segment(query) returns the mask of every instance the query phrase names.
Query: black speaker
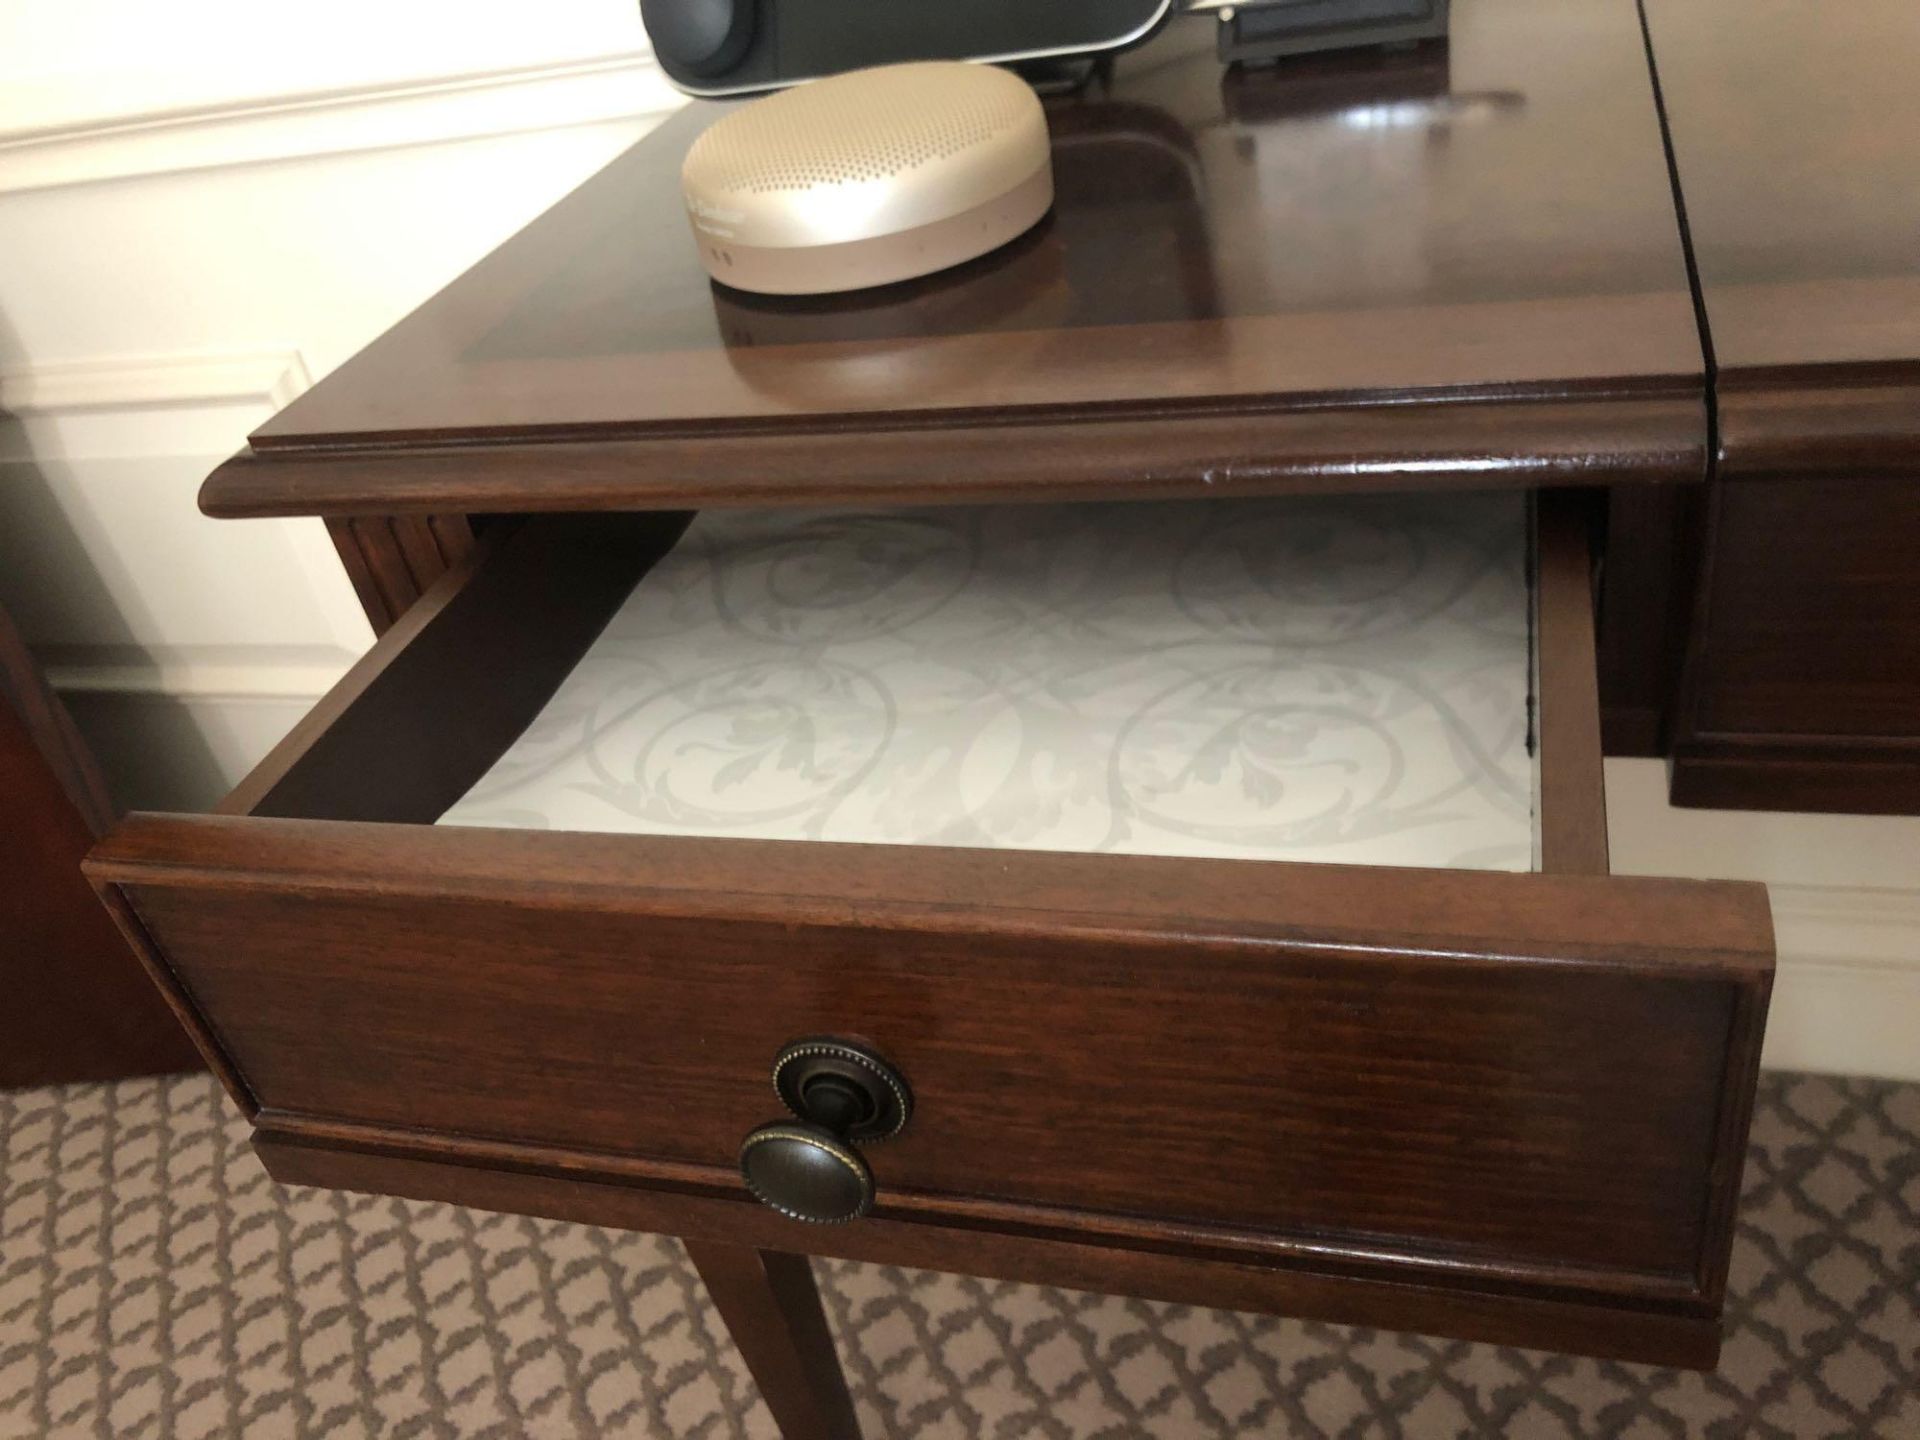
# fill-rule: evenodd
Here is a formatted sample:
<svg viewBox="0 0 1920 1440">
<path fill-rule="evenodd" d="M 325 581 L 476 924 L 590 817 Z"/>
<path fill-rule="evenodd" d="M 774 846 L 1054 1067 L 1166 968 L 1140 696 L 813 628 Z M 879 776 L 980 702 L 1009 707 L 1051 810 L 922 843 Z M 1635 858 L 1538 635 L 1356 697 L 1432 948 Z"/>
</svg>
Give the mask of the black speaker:
<svg viewBox="0 0 1920 1440">
<path fill-rule="evenodd" d="M 1175 0 L 640 0 L 641 14 L 661 67 L 676 86 L 692 95 L 713 96 L 752 93 L 858 68 L 911 60 L 980 60 L 1020 64 L 1078 60 L 1127 48 L 1155 34 L 1175 7 Z"/>
</svg>

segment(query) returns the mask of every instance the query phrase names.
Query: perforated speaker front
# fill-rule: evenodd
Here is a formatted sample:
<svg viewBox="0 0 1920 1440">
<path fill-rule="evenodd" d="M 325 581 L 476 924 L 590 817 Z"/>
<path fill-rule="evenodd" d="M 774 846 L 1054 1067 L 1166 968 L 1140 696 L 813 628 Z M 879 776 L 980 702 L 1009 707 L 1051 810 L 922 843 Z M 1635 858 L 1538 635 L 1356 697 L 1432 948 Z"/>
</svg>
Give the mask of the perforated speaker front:
<svg viewBox="0 0 1920 1440">
<path fill-rule="evenodd" d="M 1023 80 L 990 66 L 953 62 L 923 62 L 847 73 L 773 95 L 720 118 L 693 143 L 683 167 L 683 188 L 703 260 L 717 279 L 749 289 L 828 290 L 882 283 L 944 267 L 997 247 L 1035 222 L 1051 202 L 1051 168 L 1044 110 Z M 783 251 L 770 273 L 755 264 L 765 251 Z M 863 252 L 808 256 L 806 252 L 853 245 Z"/>
</svg>

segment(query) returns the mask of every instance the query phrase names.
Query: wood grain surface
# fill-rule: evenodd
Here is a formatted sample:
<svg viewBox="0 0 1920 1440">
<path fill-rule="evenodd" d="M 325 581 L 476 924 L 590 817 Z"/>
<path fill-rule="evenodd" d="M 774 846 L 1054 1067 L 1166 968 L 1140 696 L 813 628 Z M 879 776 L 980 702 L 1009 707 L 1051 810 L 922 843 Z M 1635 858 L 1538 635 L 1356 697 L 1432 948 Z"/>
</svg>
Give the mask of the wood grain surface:
<svg viewBox="0 0 1920 1440">
<path fill-rule="evenodd" d="M 1858 0 L 1839 9 L 1793 0 L 1646 0 L 1645 8 L 1715 363 L 1720 429 L 1718 472 L 1726 478 L 1838 478 L 1909 476 L 1920 467 L 1920 162 L 1910 139 L 1920 128 L 1920 11 L 1903 0 Z"/>
<path fill-rule="evenodd" d="M 1712 347 L 1718 436 L 1673 754 L 1673 797 L 1681 804 L 1920 814 L 1920 614 L 1912 583 L 1920 531 L 1920 156 L 1911 139 L 1920 126 L 1920 10 L 1902 0 L 1864 0 L 1835 8 L 1791 0 L 1646 0 L 1647 17 Z"/>
<path fill-rule="evenodd" d="M 1596 640 L 1605 755 L 1666 756 L 1673 725 L 1696 576 L 1697 538 L 1705 486 L 1615 487 L 1606 493 L 1596 622 Z"/>
<path fill-rule="evenodd" d="M 1632 0 L 1460 0 L 1451 43 L 1399 57 L 1365 52 L 1223 73 L 1204 25 L 1176 25 L 1079 93 L 1049 101 L 1058 199 L 1052 215 L 1025 238 L 952 273 L 848 296 L 763 298 L 710 285 L 694 256 L 675 178 L 684 149 L 720 108 L 692 105 L 263 427 L 202 494 L 208 513 L 335 515 L 1033 497 L 1224 490 L 1699 479 L 1704 467 L 1703 367 L 1638 17 Z"/>
<path fill-rule="evenodd" d="M 620 516 L 549 517 L 524 525 L 504 521 L 434 584 L 221 804 L 221 812 L 432 824 L 519 737 L 655 560 L 672 548 L 690 518 L 678 512 Z"/>
<path fill-rule="evenodd" d="M 804 1248 L 808 1253 L 1252 1312 L 1279 1314 L 1650 1363 L 1712 1369 L 1720 1352 L 1720 1321 L 1711 1313 L 1653 1304 L 1637 1305 L 1496 1290 L 1469 1293 L 1453 1288 L 1032 1235 L 871 1218 L 850 1226 L 804 1227 L 750 1201 L 673 1191 L 534 1166 L 483 1168 L 386 1150 L 344 1149 L 264 1131 L 255 1145 L 271 1174 L 286 1183 L 318 1185 L 771 1248 Z"/>
<path fill-rule="evenodd" d="M 1533 729 L 1536 776 L 1536 865 L 1543 872 L 1605 875 L 1609 869 L 1607 818 L 1601 739 L 1601 716 L 1595 636 L 1594 518 L 1602 498 L 1590 493 L 1561 493 L 1540 495 L 1535 507 Z"/>
<path fill-rule="evenodd" d="M 1674 742 L 1674 792 L 1677 802 L 1728 808 L 1797 808 L 1865 813 L 1920 814 L 1920 606 L 1915 603 L 1915 555 L 1920 553 L 1920 485 L 1912 479 L 1750 480 L 1715 485 L 1709 505 L 1703 590 L 1691 634 L 1681 726 Z"/>
<path fill-rule="evenodd" d="M 784 1440 L 860 1440 L 859 1425 L 809 1263 L 803 1256 L 690 1237 L 685 1242 L 688 1255 L 753 1375 Z"/>
<path fill-rule="evenodd" d="M 883 1213 L 903 1202 L 951 1221 L 980 1198 L 1038 1207 L 1057 1230 L 1102 1229 L 1101 1215 L 1149 1214 L 1253 1254 L 1311 1256 L 1322 1243 L 1465 1282 L 1491 1275 L 1655 1294 L 1691 1293 L 1722 1240 L 1703 1230 L 1743 995 L 1765 986 L 1770 940 L 1762 891 L 1742 885 L 736 841 L 446 830 L 263 819 L 138 817 L 94 855 L 94 877 L 119 887 L 264 1107 L 384 1127 L 505 1139 L 730 1174 L 737 1139 L 770 1114 L 765 1067 L 786 1040 L 817 1032 L 865 1036 L 904 1069 L 920 1100 L 914 1127 L 879 1160 Z"/>
<path fill-rule="evenodd" d="M 195 1068 L 196 1058 L 186 1035 L 143 975 L 89 890 L 79 866 L 91 845 L 113 822 L 114 808 L 93 757 L 5 612 L 0 610 L 0 996 L 0 1088 L 110 1079 Z"/>
<path fill-rule="evenodd" d="M 1795 382 L 1853 384 L 1877 374 L 1912 384 L 1920 375 L 1920 184 L 1920 165 L 1910 139 L 1920 127 L 1920 93 L 1912 79 L 1920 53 L 1920 12 L 1903 0 L 1855 0 L 1840 9 L 1796 0 L 1644 0 L 1647 22 L 1720 378 L 1744 388 Z"/>
<path fill-rule="evenodd" d="M 475 542 L 474 527 L 466 517 L 457 515 L 365 516 L 329 519 L 327 527 L 345 571 L 376 634 L 383 633 L 445 573 L 466 557 Z"/>
<path fill-rule="evenodd" d="M 280 1132 L 365 1146 L 453 1137 L 451 1154 L 477 1164 L 513 1163 L 473 1145 L 531 1147 L 571 1168 L 731 1194 L 733 1147 L 769 1113 L 765 1069 L 780 1044 L 808 1032 L 866 1036 L 908 1071 L 923 1117 L 884 1157 L 881 1213 L 1301 1264 L 1355 1266 L 1443 1285 L 1529 1284 L 1627 1300 L 1710 1304 L 1729 1229 L 1709 1219 L 1718 1190 L 1737 1180 L 1739 1067 L 1763 1009 L 1771 939 L 1758 887 L 1604 877 L 1587 533 L 1577 502 L 1542 504 L 1543 833 L 1560 874 L 1537 876 L 996 851 L 458 829 L 423 823 L 481 772 L 675 534 L 680 516 L 536 517 L 492 532 L 212 817 L 134 817 L 97 851 L 90 866 L 155 969 L 201 1017 L 202 1038 L 240 1095 Z"/>
</svg>

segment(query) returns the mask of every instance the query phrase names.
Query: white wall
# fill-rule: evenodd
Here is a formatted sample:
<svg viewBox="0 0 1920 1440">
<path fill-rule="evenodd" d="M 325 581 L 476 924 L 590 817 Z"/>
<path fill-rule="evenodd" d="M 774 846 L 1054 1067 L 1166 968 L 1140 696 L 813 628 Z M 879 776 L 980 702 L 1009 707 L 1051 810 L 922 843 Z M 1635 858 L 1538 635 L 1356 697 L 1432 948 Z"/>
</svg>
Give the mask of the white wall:
<svg viewBox="0 0 1920 1440">
<path fill-rule="evenodd" d="M 204 805 L 258 757 L 369 642 L 369 631 L 318 521 L 218 523 L 197 515 L 197 483 L 254 426 L 639 136 L 678 100 L 649 59 L 634 0 L 548 0 L 547 4 L 344 0 L 320 7 L 279 1 L 0 0 L 0 411 L 0 593 L 95 743 L 127 804 Z"/>
<path fill-rule="evenodd" d="M 163 6 L 134 0 L 8 0 L 0 9 L 0 50 L 7 75 L 5 128 L 8 135 L 65 128 L 96 134 L 108 123 L 149 125 L 179 112 L 228 112 L 244 104 L 344 91 L 389 96 L 410 86 L 462 84 L 510 72 L 545 76 L 565 67 L 642 61 L 647 46 L 635 3 L 613 0 L 330 0 L 325 5 L 283 0 L 172 0 Z"/>
<path fill-rule="evenodd" d="M 1618 873 L 1757 880 L 1769 886 L 1779 958 L 1763 1062 L 1771 1067 L 1920 1080 L 1920 818 L 1811 815 L 1676 809 L 1667 806 L 1665 765 L 1655 760 L 1611 760 L 1606 772 L 1613 869 Z"/>
<path fill-rule="evenodd" d="M 94 742 L 126 803 L 152 807 L 205 805 L 247 769 L 368 643 L 368 630 L 318 522 L 208 522 L 192 504 L 199 479 L 258 422 L 640 135 L 677 100 L 648 59 L 634 1 L 337 0 L 323 7 L 278 0 L 0 0 L 0 410 L 0 544 L 0 591 Z M 1782 961 L 1767 1055 L 1772 1065 L 1920 1077 L 1920 821 L 1671 812 L 1658 764 L 1617 761 L 1608 767 L 1617 869 L 1762 879 L 1772 884 Z"/>
</svg>

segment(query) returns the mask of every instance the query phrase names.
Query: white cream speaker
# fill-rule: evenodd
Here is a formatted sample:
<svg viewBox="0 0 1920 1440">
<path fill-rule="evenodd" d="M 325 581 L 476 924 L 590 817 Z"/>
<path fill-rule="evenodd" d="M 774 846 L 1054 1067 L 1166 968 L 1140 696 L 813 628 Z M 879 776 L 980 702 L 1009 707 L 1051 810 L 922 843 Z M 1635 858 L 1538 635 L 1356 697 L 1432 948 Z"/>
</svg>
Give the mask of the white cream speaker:
<svg viewBox="0 0 1920 1440">
<path fill-rule="evenodd" d="M 991 65 L 927 61 L 879 67 L 820 79 L 758 100 L 720 118 L 693 142 L 682 168 L 683 192 L 702 262 L 716 281 L 750 291 L 780 294 L 824 293 L 882 285 L 948 268 L 997 248 L 1037 223 L 1053 202 L 1053 185 L 1047 124 L 1041 103 L 1023 80 Z"/>
</svg>

